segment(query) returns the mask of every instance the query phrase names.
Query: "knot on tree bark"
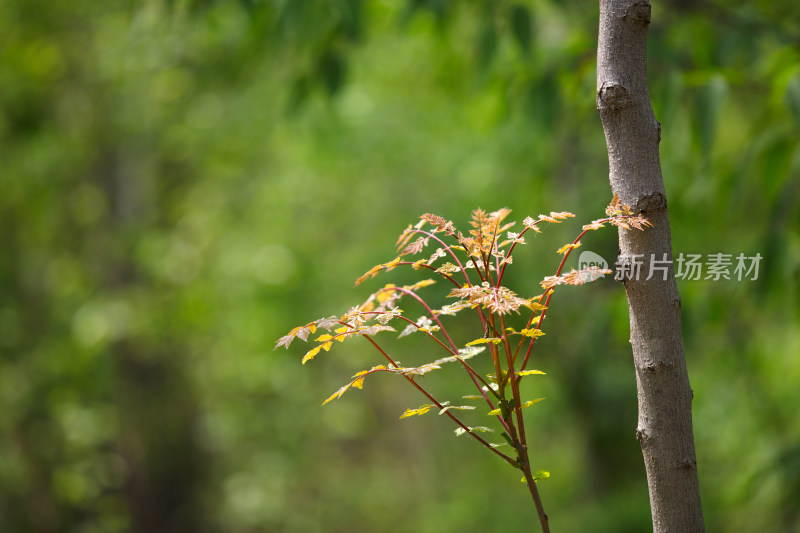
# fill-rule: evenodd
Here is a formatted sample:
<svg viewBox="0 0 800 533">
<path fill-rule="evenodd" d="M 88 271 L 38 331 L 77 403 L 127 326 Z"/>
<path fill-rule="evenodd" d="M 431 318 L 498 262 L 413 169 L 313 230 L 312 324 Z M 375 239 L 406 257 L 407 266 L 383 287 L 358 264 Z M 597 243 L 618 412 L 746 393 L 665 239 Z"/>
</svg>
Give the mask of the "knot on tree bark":
<svg viewBox="0 0 800 533">
<path fill-rule="evenodd" d="M 636 433 L 636 439 L 640 444 L 643 449 L 649 440 L 651 436 L 645 430 L 641 428 L 637 428 Z"/>
<path fill-rule="evenodd" d="M 625 19 L 635 22 L 645 24 L 649 24 L 651 19 L 651 5 L 647 2 L 635 2 L 628 7 L 625 14 Z"/>
<path fill-rule="evenodd" d="M 644 373 L 655 373 L 661 371 L 662 369 L 675 367 L 673 363 L 661 360 L 656 361 L 648 361 L 644 363 L 639 366 L 640 370 Z"/>
<path fill-rule="evenodd" d="M 607 109 L 616 110 L 632 105 L 634 100 L 627 88 L 620 84 L 609 82 L 604 82 L 598 91 L 597 98 L 597 105 L 599 110 Z"/>
<path fill-rule="evenodd" d="M 636 201 L 634 208 L 636 213 L 639 214 L 647 215 L 656 211 L 666 210 L 667 206 L 667 200 L 665 194 L 658 192 L 653 192 L 639 197 Z"/>
</svg>

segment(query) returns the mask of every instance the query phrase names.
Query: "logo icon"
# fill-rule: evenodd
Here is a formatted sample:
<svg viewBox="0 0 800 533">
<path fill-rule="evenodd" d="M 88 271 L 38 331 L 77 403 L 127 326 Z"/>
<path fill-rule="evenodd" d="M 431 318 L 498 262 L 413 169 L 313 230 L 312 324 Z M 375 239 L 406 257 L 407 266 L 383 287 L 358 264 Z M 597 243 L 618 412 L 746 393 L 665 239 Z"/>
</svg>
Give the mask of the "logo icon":
<svg viewBox="0 0 800 533">
<path fill-rule="evenodd" d="M 588 269 L 594 267 L 603 270 L 608 269 L 608 262 L 601 256 L 593 252 L 587 250 L 582 252 L 579 257 L 578 264 L 578 268 L 581 270 Z M 583 276 L 585 281 L 589 282 L 603 277 L 603 274 L 596 274 L 584 273 Z"/>
</svg>

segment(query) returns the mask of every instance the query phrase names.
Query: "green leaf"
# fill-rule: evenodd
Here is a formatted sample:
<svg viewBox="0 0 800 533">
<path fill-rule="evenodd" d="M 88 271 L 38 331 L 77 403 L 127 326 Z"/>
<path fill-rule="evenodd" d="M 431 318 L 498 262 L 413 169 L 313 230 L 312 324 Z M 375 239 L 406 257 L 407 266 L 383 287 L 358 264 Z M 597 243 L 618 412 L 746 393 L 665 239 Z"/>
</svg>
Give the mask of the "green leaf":
<svg viewBox="0 0 800 533">
<path fill-rule="evenodd" d="M 534 481 L 546 480 L 547 479 L 551 476 L 550 472 L 542 470 L 539 470 L 533 474 Z"/>
<path fill-rule="evenodd" d="M 800 126 L 800 74 L 796 74 L 788 83 L 786 89 L 786 103 L 797 125 Z"/>
<path fill-rule="evenodd" d="M 546 373 L 542 371 L 538 370 L 528 370 L 526 371 L 518 372 L 517 374 L 518 376 L 537 375 L 546 375 Z"/>
<path fill-rule="evenodd" d="M 547 479 L 550 477 L 550 472 L 542 470 L 537 471 L 537 472 L 532 474 L 532 475 L 534 482 Z M 523 483 L 527 482 L 526 478 L 523 476 L 520 481 Z"/>
<path fill-rule="evenodd" d="M 329 49 L 319 60 L 317 66 L 317 71 L 318 75 L 329 94 L 335 94 L 343 84 L 346 78 L 347 66 L 343 58 L 339 53 Z"/>
<path fill-rule="evenodd" d="M 521 407 L 521 408 L 525 408 L 540 402 L 546 398 L 536 398 L 536 399 L 525 402 Z"/>
<path fill-rule="evenodd" d="M 425 404 L 415 409 L 406 409 L 404 413 L 399 417 L 401 419 L 406 418 L 411 416 L 420 415 L 424 414 L 431 410 L 436 405 L 430 404 Z"/>
<path fill-rule="evenodd" d="M 502 342 L 502 338 L 480 338 L 467 343 L 466 346 L 472 346 L 489 343 L 498 344 Z"/>
<path fill-rule="evenodd" d="M 497 33 L 492 23 L 490 18 L 481 29 L 476 52 L 478 65 L 485 68 L 491 61 L 495 53 L 497 47 L 498 39 Z"/>
<path fill-rule="evenodd" d="M 512 34 L 519 44 L 522 50 L 527 54 L 530 50 L 531 45 L 532 23 L 532 19 L 531 14 L 528 8 L 519 4 L 515 4 L 511 9 L 511 26 Z"/>
</svg>

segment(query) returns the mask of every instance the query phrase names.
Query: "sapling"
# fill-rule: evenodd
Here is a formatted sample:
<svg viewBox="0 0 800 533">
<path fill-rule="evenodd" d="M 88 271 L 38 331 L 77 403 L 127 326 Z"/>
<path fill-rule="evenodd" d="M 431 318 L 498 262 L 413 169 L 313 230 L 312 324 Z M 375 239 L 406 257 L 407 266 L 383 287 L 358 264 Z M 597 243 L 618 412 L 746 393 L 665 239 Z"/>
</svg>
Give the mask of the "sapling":
<svg viewBox="0 0 800 533">
<path fill-rule="evenodd" d="M 385 373 L 398 375 L 425 397 L 427 403 L 400 414 L 401 419 L 434 411 L 448 418 L 456 425 L 455 434 L 469 436 L 522 474 L 535 506 L 543 532 L 549 532 L 548 518 L 541 501 L 537 482 L 550 477 L 548 471 L 532 469 L 522 410 L 540 402 L 543 398 L 524 399 L 520 392 L 520 380 L 546 373 L 528 367 L 533 347 L 544 332 L 541 328 L 554 290 L 561 285 L 582 285 L 612 272 L 595 266 L 563 273 L 566 261 L 586 233 L 611 224 L 622 228 L 642 230 L 651 223 L 640 214 L 635 214 L 615 196 L 606 210 L 606 217 L 587 224 L 573 241 L 557 250 L 562 258 L 554 274 L 541 281 L 543 293 L 526 299 L 502 284 L 517 245 L 524 245 L 527 232 L 539 233 L 544 223 L 558 223 L 575 215 L 567 212 L 555 212 L 524 220 L 521 232 L 510 231 L 516 223 L 505 221 L 511 210 L 502 209 L 488 214 L 480 209 L 473 211 L 468 235 L 458 231 L 452 222 L 431 214 L 422 215 L 418 223 L 405 229 L 396 242 L 398 255 L 389 262 L 376 265 L 356 280 L 356 286 L 380 273 L 403 267 L 430 273 L 454 287 L 447 296 L 453 300 L 443 305 L 433 305 L 422 296 L 422 289 L 435 283 L 436 279 L 424 279 L 411 285 L 388 284 L 374 292 L 361 304 L 350 308 L 344 315 L 322 318 L 295 328 L 275 344 L 288 348 L 295 338 L 306 341 L 320 330 L 326 331 L 315 338 L 316 345 L 304 354 L 303 365 L 335 343 L 360 336 L 373 346 L 383 363 L 355 373 L 350 380 L 324 401 L 323 405 L 342 396 L 350 388 L 362 388 L 366 379 L 374 374 Z M 462 368 L 475 391 L 461 398 L 468 402 L 462 406 L 437 398 L 424 383 L 423 376 L 446 365 L 455 365 Z M 403 366 L 379 335 L 399 330 L 399 337 L 420 333 L 431 341 L 442 356 L 418 366 Z M 473 312 L 475 334 L 466 340 L 456 339 L 451 318 L 462 312 Z M 476 409 L 476 403 L 485 407 L 486 413 L 496 421 L 495 428 L 482 425 L 468 425 L 465 413 Z M 415 301 L 425 313 L 415 320 L 408 317 L 399 305 L 402 299 Z M 511 314 L 522 316 L 524 326 L 517 329 L 510 324 Z M 490 442 L 488 435 L 498 431 L 504 442 Z M 430 256 L 417 259 L 428 247 L 436 249 Z M 488 365 L 491 371 L 487 376 L 476 369 Z M 491 362 L 480 362 L 481 356 Z"/>
</svg>

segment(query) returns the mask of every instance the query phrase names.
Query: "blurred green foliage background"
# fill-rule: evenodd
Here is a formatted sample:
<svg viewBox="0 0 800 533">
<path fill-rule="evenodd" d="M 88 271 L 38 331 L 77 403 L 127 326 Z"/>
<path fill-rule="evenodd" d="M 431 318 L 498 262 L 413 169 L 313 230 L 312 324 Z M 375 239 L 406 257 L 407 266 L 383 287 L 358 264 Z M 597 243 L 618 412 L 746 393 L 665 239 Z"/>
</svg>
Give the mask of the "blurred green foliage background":
<svg viewBox="0 0 800 533">
<path fill-rule="evenodd" d="M 510 207 L 516 220 L 557 209 L 578 213 L 577 221 L 550 227 L 517 253 L 510 287 L 531 296 L 559 262 L 554 249 L 575 237 L 580 225 L 600 216 L 610 197 L 603 132 L 595 108 L 596 3 L 543 0 L 74 1 L 13 0 L 0 3 L 0 486 L 0 532 L 32 532 L 420 532 L 532 531 L 537 521 L 518 474 L 434 415 L 397 421 L 403 410 L 425 400 L 398 380 L 380 376 L 322 409 L 319 404 L 354 372 L 377 362 L 366 343 L 338 345 L 303 368 L 302 347 L 272 352 L 274 341 L 297 324 L 343 312 L 397 272 L 353 290 L 352 281 L 371 266 L 393 258 L 395 236 L 422 213 L 435 212 L 464 226 L 471 209 Z M 662 162 L 671 213 L 674 253 L 763 255 L 758 281 L 680 281 L 702 496 L 709 531 L 800 531 L 800 321 L 800 15 L 794 2 L 699 1 L 654 1 L 649 44 L 650 88 L 656 114 L 663 126 Z M 636 396 L 624 290 L 609 279 L 557 293 L 532 365 L 549 373 L 536 382 L 535 394 L 548 397 L 527 414 L 534 466 L 553 473 L 540 487 L 554 531 L 639 532 L 651 529 L 644 469 L 635 437 Z M 584 247 L 614 261 L 617 235 L 609 229 L 584 239 Z M 455 368 L 439 390 L 470 392 Z"/>
</svg>

